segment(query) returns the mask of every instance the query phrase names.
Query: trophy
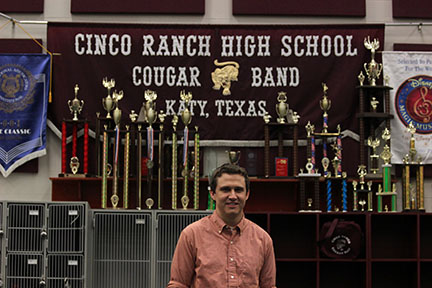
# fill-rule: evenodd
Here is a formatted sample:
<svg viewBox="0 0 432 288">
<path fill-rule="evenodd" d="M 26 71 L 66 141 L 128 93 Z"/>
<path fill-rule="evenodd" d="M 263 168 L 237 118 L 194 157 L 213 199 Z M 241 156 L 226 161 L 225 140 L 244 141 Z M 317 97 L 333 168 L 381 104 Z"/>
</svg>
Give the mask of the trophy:
<svg viewBox="0 0 432 288">
<path fill-rule="evenodd" d="M 370 38 L 368 35 L 368 37 L 364 39 L 364 45 L 366 49 L 371 50 L 371 62 L 367 63 L 364 63 L 364 67 L 366 74 L 368 77 L 369 84 L 372 86 L 376 86 L 376 80 L 379 79 L 383 66 L 381 63 L 378 63 L 374 60 L 376 51 L 379 49 L 380 45 L 378 39 L 374 39 L 371 43 Z"/>
<path fill-rule="evenodd" d="M 423 211 L 425 210 L 424 203 L 424 165 L 422 161 L 421 157 L 417 156 L 417 151 L 415 147 L 415 137 L 414 137 L 416 130 L 412 122 L 411 122 L 407 128 L 407 132 L 411 134 L 410 138 L 409 151 L 403 159 L 403 177 L 402 181 L 403 191 L 402 198 L 403 206 L 403 210 L 418 210 Z M 411 174 L 415 174 L 415 183 L 411 184 Z"/>
<path fill-rule="evenodd" d="M 279 117 L 277 120 L 278 123 L 286 123 L 285 120 L 286 115 L 287 117 L 288 111 L 288 104 L 286 103 L 287 99 L 286 94 L 285 92 L 279 92 L 278 95 L 277 99 L 279 103 L 276 104 L 276 111 Z"/>
<path fill-rule="evenodd" d="M 172 163 L 171 167 L 172 171 L 172 209 L 177 209 L 177 192 L 178 186 L 177 188 L 178 175 L 177 154 L 178 156 L 177 145 L 177 132 L 176 127 L 178 122 L 178 118 L 177 115 L 174 115 L 172 121 L 173 126 L 172 143 Z"/>
<path fill-rule="evenodd" d="M 372 110 L 372 112 L 375 112 L 373 113 L 377 112 L 377 109 L 379 102 L 376 98 L 377 97 L 372 97 L 370 101 L 370 105 Z"/>
<path fill-rule="evenodd" d="M 328 125 L 328 112 L 331 107 L 331 100 L 327 98 L 327 92 L 328 88 L 326 84 L 324 83 L 322 83 L 323 91 L 324 92 L 323 97 L 320 101 L 320 107 L 323 111 L 323 126 L 322 133 L 327 133 Z"/>
<path fill-rule="evenodd" d="M 228 155 L 229 160 L 231 164 L 236 165 L 238 165 L 240 159 L 241 153 L 241 151 L 226 151 L 226 152 Z"/>
<path fill-rule="evenodd" d="M 78 116 L 81 112 L 84 105 L 84 101 L 78 99 L 78 95 L 79 87 L 77 83 L 74 88 L 74 99 L 67 101 L 70 112 L 73 114 L 73 119 L 63 120 L 62 125 L 62 158 L 61 173 L 59 176 L 67 177 L 76 176 L 82 176 L 88 174 L 88 142 L 89 128 L 87 120 L 79 120 Z M 77 151 L 78 145 L 78 128 L 83 124 L 84 132 L 83 159 L 83 174 L 79 174 L 80 162 Z M 67 145 L 67 128 L 68 124 L 71 124 L 73 129 L 72 134 L 72 150 L 70 156 L 69 166 L 71 173 L 67 173 L 67 166 L 66 164 L 68 156 Z"/>
<path fill-rule="evenodd" d="M 156 104 L 155 102 L 157 98 L 156 92 L 147 89 L 144 93 L 144 97 L 146 101 L 145 106 L 145 120 L 148 124 L 147 131 L 147 162 L 146 162 L 148 170 L 147 177 L 147 183 L 148 189 L 147 194 L 147 198 L 145 202 L 148 209 L 151 209 L 155 201 L 152 198 L 152 181 L 154 162 L 154 130 L 152 127 L 153 123 L 157 120 Z"/>
<path fill-rule="evenodd" d="M 75 98 L 72 100 L 68 100 L 68 105 L 71 113 L 74 115 L 72 120 L 74 121 L 78 121 L 78 119 L 77 115 L 81 113 L 84 103 L 84 101 L 77 98 L 77 96 L 79 89 L 78 84 L 76 84 L 74 88 L 75 94 Z"/>
<path fill-rule="evenodd" d="M 113 192 L 111 198 L 110 197 L 111 203 L 113 208 L 117 208 L 119 200 L 118 191 L 118 182 L 119 172 L 118 165 L 120 138 L 120 124 L 122 112 L 118 107 L 117 102 L 116 100 L 116 107 L 113 113 L 113 118 L 115 125 L 115 133 L 116 131 L 115 140 L 115 147 L 114 149 L 115 153 L 113 161 Z"/>
<path fill-rule="evenodd" d="M 104 87 L 108 89 L 107 95 L 106 97 L 102 99 L 103 106 L 104 108 L 107 112 L 106 118 L 111 118 L 111 116 L 110 112 L 115 108 L 115 104 L 113 99 L 111 95 L 111 90 L 115 85 L 115 80 L 113 79 L 109 80 L 105 77 L 102 81 Z"/>
<path fill-rule="evenodd" d="M 377 174 L 378 170 L 378 157 L 379 157 L 376 153 L 376 148 L 379 147 L 380 143 L 380 140 L 376 138 L 374 140 L 372 136 L 371 136 L 369 137 L 368 138 L 368 146 L 372 148 L 372 154 L 370 155 L 371 161 L 371 166 L 370 170 L 371 170 L 373 174 Z"/>
<path fill-rule="evenodd" d="M 158 153 L 159 158 L 158 161 L 158 209 L 162 209 L 163 195 L 164 194 L 163 190 L 164 184 L 163 186 L 164 172 L 164 165 L 163 161 L 164 157 L 164 141 L 165 137 L 164 124 L 166 114 L 161 110 L 158 115 L 160 123 L 159 126 L 160 131 L 159 132 Z"/>
<path fill-rule="evenodd" d="M 191 122 L 192 118 L 192 115 L 189 109 L 189 103 L 192 99 L 192 95 L 191 91 L 186 94 L 184 90 L 180 92 L 180 96 L 181 100 L 183 100 L 185 105 L 185 109 L 181 113 L 181 118 L 183 123 L 185 127 L 184 129 L 183 156 L 183 165 L 184 169 L 182 174 L 184 178 L 184 186 L 183 195 L 181 199 L 183 209 L 187 209 L 189 203 L 188 190 L 188 179 L 189 175 L 188 166 L 188 154 L 189 131 L 188 126 Z"/>
</svg>

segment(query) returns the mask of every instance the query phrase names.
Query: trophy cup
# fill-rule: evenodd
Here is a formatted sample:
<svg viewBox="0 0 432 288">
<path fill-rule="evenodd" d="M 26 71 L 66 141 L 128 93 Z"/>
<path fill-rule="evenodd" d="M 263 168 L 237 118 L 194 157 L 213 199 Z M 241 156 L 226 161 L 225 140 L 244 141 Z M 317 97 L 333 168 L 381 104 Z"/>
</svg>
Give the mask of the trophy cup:
<svg viewBox="0 0 432 288">
<path fill-rule="evenodd" d="M 322 133 L 327 133 L 328 125 L 328 112 L 331 107 L 331 100 L 327 98 L 327 94 L 328 88 L 326 84 L 324 83 L 322 83 L 323 91 L 324 92 L 323 97 L 320 101 L 320 107 L 323 111 L 323 126 Z"/>
<path fill-rule="evenodd" d="M 285 92 L 279 92 L 278 95 L 277 99 L 279 103 L 276 104 L 276 111 L 279 117 L 278 119 L 277 117 L 277 122 L 283 124 L 281 123 L 286 123 L 285 120 L 286 115 L 287 117 L 288 111 L 288 104 L 286 103 L 287 99 L 286 94 Z"/>
<path fill-rule="evenodd" d="M 108 89 L 107 95 L 106 97 L 102 99 L 103 106 L 104 108 L 107 112 L 106 118 L 111 118 L 111 116 L 110 112 L 115 108 L 115 104 L 111 95 L 111 90 L 115 85 L 115 80 L 113 79 L 109 80 L 105 77 L 102 81 L 103 86 Z"/>
<path fill-rule="evenodd" d="M 228 155 L 229 160 L 231 164 L 236 165 L 238 165 L 240 159 L 241 153 L 241 151 L 226 151 L 226 152 Z"/>
<path fill-rule="evenodd" d="M 66 177 L 87 175 L 88 171 L 88 137 L 89 133 L 88 122 L 87 120 L 80 120 L 78 117 L 82 110 L 84 105 L 84 101 L 78 99 L 78 95 L 79 87 L 77 83 L 74 88 L 74 99 L 67 101 L 70 112 L 73 114 L 73 119 L 69 119 L 63 120 L 62 125 L 62 158 L 61 172 L 60 176 Z M 83 159 L 83 174 L 79 174 L 80 162 L 77 151 L 78 141 L 78 128 L 83 124 L 84 132 Z M 66 162 L 67 157 L 68 159 L 67 142 L 67 124 L 71 124 L 73 129 L 72 134 L 72 150 L 70 156 L 69 166 L 71 173 L 67 173 Z"/>
<path fill-rule="evenodd" d="M 84 101 L 77 98 L 77 96 L 79 89 L 78 84 L 76 84 L 74 88 L 75 94 L 75 98 L 72 100 L 68 100 L 68 104 L 70 111 L 73 115 L 73 121 L 78 121 L 78 119 L 77 115 L 81 113 L 84 103 Z"/>
<path fill-rule="evenodd" d="M 379 49 L 380 45 L 378 39 L 374 39 L 371 43 L 370 38 L 368 35 L 368 37 L 364 39 L 364 45 L 366 49 L 371 50 L 371 62 L 367 63 L 364 63 L 364 67 L 366 74 L 368 77 L 369 84 L 372 86 L 376 86 L 376 80 L 379 79 L 383 66 L 381 63 L 378 63 L 374 60 L 376 51 Z"/>
<path fill-rule="evenodd" d="M 192 95 L 191 91 L 186 94 L 184 90 L 180 94 L 180 98 L 185 104 L 185 109 L 181 113 L 181 118 L 183 123 L 185 127 L 184 129 L 183 158 L 183 163 L 184 171 L 183 169 L 184 185 L 183 195 L 181 201 L 183 209 L 187 209 L 190 200 L 188 196 L 188 179 L 189 175 L 188 166 L 188 154 L 189 131 L 188 126 L 191 122 L 192 118 L 192 115 L 189 109 L 189 103 L 192 99 Z"/>
</svg>

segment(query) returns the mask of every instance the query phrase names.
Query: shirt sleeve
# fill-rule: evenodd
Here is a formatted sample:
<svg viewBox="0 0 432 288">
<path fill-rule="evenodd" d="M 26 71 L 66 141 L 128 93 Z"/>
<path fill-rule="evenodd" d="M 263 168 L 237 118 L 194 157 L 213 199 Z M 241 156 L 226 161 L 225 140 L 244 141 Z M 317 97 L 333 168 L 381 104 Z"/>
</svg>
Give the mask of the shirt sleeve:
<svg viewBox="0 0 432 288">
<path fill-rule="evenodd" d="M 184 230 L 180 235 L 173 257 L 171 267 L 171 274 L 170 281 L 167 286 L 167 288 L 190 288 L 194 274 L 195 266 L 195 255 L 193 247 L 191 238 L 189 234 Z"/>
<path fill-rule="evenodd" d="M 264 250 L 265 251 L 263 267 L 262 267 L 260 275 L 260 287 L 263 288 L 276 288 L 276 270 L 275 257 L 273 245 L 271 238 L 268 239 L 270 240 L 266 242 L 266 246 Z"/>
</svg>

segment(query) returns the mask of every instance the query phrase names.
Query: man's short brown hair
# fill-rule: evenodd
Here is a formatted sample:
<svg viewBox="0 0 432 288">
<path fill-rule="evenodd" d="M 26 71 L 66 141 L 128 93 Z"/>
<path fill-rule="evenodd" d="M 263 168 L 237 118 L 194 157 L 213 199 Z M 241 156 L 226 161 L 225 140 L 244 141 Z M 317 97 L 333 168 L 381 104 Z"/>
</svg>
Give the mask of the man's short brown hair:
<svg viewBox="0 0 432 288">
<path fill-rule="evenodd" d="M 250 182 L 247 171 L 244 168 L 237 165 L 232 164 L 228 163 L 225 163 L 214 170 L 209 180 L 210 188 L 212 191 L 216 191 L 217 181 L 218 178 L 222 176 L 222 174 L 236 175 L 240 175 L 244 177 L 246 186 L 246 191 L 249 191 L 250 183 Z"/>
</svg>

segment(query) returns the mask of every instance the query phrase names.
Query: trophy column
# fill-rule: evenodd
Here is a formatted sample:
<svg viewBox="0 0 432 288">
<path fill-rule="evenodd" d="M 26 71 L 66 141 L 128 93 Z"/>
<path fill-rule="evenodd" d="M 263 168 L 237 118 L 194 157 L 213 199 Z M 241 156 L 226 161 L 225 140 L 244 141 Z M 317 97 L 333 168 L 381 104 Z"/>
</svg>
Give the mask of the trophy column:
<svg viewBox="0 0 432 288">
<path fill-rule="evenodd" d="M 75 95 L 74 99 L 68 101 L 68 104 L 70 111 L 73 115 L 73 119 L 67 119 L 63 120 L 62 124 L 61 169 L 60 177 L 84 177 L 88 176 L 88 147 L 89 125 L 87 119 L 81 120 L 78 117 L 82 110 L 84 105 L 84 101 L 77 98 L 79 89 L 78 85 L 75 85 L 74 89 Z M 68 126 L 72 126 L 72 151 L 68 153 L 67 144 L 67 136 Z M 78 152 L 78 129 L 82 128 L 84 133 L 83 142 L 81 152 Z M 69 157 L 69 165 L 66 163 Z"/>
</svg>

